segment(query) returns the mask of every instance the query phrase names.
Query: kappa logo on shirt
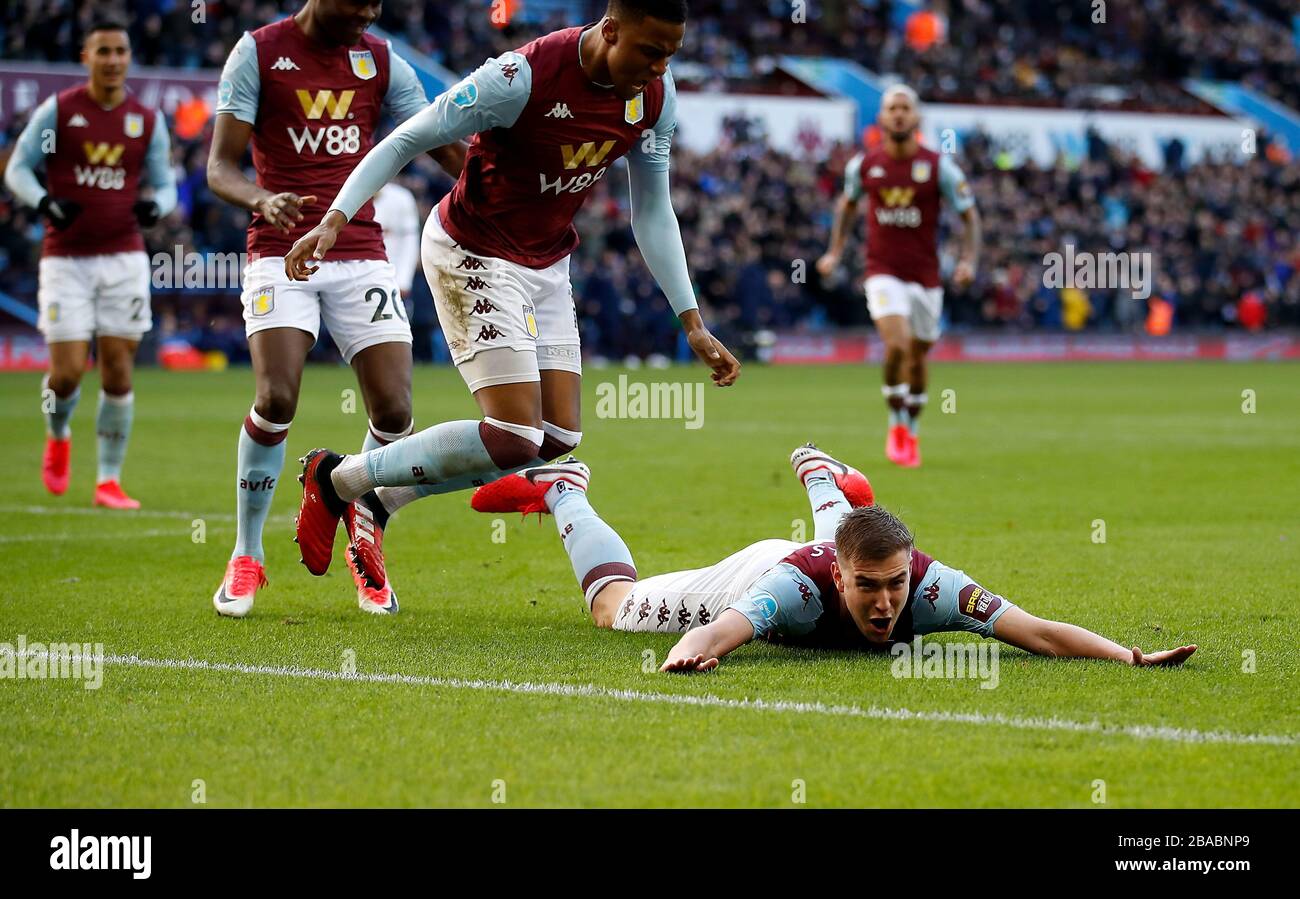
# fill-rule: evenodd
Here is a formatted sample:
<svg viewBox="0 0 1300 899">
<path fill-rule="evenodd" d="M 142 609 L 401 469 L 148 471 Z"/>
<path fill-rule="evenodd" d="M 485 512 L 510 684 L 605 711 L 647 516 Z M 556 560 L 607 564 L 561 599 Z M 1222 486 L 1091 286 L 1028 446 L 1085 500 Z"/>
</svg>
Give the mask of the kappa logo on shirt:
<svg viewBox="0 0 1300 899">
<path fill-rule="evenodd" d="M 68 123 L 69 127 L 88 127 L 88 122 L 79 112 L 70 118 Z"/>
<path fill-rule="evenodd" d="M 922 598 L 930 603 L 933 612 L 936 608 L 937 601 L 940 591 L 940 584 L 936 581 L 924 589 Z"/>
<path fill-rule="evenodd" d="M 275 63 L 270 66 L 271 70 L 283 71 L 300 70 L 300 67 L 287 56 L 280 56 Z"/>
<path fill-rule="evenodd" d="M 559 102 L 543 117 L 561 119 L 574 119 L 574 116 L 566 103 Z"/>
</svg>

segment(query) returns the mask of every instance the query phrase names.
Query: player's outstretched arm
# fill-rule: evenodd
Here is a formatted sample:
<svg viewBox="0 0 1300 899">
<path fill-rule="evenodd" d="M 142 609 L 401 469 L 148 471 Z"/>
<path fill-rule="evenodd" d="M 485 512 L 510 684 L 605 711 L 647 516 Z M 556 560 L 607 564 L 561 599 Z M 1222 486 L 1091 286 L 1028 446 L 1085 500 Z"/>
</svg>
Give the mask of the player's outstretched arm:
<svg viewBox="0 0 1300 899">
<path fill-rule="evenodd" d="M 754 628 L 745 615 L 734 609 L 726 609 L 712 623 L 687 632 L 672 649 L 659 671 L 664 672 L 679 672 L 708 671 L 717 667 L 722 657 L 752 640 L 754 635 Z"/>
<path fill-rule="evenodd" d="M 525 58 L 514 52 L 487 61 L 470 76 L 436 98 L 426 109 L 405 121 L 365 155 L 346 180 L 321 222 L 296 242 L 284 259 L 286 275 L 292 280 L 308 280 L 316 263 L 323 260 L 347 222 L 388 182 L 417 155 L 444 147 L 452 147 L 464 138 L 494 128 L 513 127 L 527 103 L 531 90 L 531 71 Z"/>
<path fill-rule="evenodd" d="M 995 621 L 993 629 L 996 639 L 1038 655 L 1067 658 L 1106 659 L 1136 666 L 1179 666 L 1197 650 L 1196 644 L 1148 654 L 1144 653 L 1137 647 L 1127 648 L 1083 628 L 1071 624 L 1041 619 L 1013 606 Z"/>
</svg>

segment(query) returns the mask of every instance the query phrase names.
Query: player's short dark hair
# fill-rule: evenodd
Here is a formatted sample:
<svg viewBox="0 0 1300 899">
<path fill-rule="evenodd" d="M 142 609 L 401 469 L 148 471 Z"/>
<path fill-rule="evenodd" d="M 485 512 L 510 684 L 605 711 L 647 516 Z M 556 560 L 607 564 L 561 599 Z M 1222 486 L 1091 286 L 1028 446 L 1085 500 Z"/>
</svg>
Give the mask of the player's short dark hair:
<svg viewBox="0 0 1300 899">
<path fill-rule="evenodd" d="M 120 31 L 129 33 L 129 28 L 124 19 L 111 15 L 97 16 L 85 31 L 82 37 L 83 45 L 94 33 L 108 31 Z"/>
<path fill-rule="evenodd" d="M 647 17 L 673 23 L 685 23 L 689 12 L 687 0 L 609 0 L 608 13 L 621 18 L 628 18 L 636 22 Z"/>
<path fill-rule="evenodd" d="M 913 535 L 905 524 L 889 511 L 879 506 L 858 507 L 844 515 L 837 527 L 835 537 L 837 557 L 850 561 L 872 562 L 886 560 L 901 550 L 910 551 L 914 545 Z"/>
</svg>

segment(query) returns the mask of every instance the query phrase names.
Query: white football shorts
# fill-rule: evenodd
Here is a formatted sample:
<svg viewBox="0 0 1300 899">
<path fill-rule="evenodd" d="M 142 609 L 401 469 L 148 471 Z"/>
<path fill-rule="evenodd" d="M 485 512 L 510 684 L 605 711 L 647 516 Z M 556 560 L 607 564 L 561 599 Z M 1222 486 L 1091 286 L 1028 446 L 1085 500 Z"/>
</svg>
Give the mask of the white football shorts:
<svg viewBox="0 0 1300 899">
<path fill-rule="evenodd" d="M 48 342 L 90 341 L 94 335 L 139 340 L 152 326 L 149 261 L 146 252 L 129 252 L 79 257 L 49 256 L 41 258 L 38 269 L 38 328 Z"/>
<path fill-rule="evenodd" d="M 274 328 L 297 328 L 318 337 L 322 318 L 344 360 L 350 363 L 355 355 L 368 347 L 387 342 L 411 343 L 412 339 L 406 311 L 393 266 L 385 260 L 360 260 L 322 261 L 308 281 L 292 281 L 285 275 L 283 257 L 263 257 L 249 263 L 244 270 L 241 300 L 247 335 Z"/>
<path fill-rule="evenodd" d="M 936 342 L 941 334 L 941 323 L 944 295 L 942 287 L 927 288 L 918 283 L 905 282 L 891 275 L 872 275 L 864 282 L 869 314 L 873 321 L 886 316 L 900 315 L 909 319 L 913 335 L 916 339 L 928 342 Z"/>
<path fill-rule="evenodd" d="M 540 380 L 540 370 L 560 370 L 581 374 L 580 342 L 567 257 L 544 269 L 532 269 L 504 259 L 474 254 L 457 244 L 443 228 L 436 207 L 425 223 L 421 248 L 422 265 L 434 298 L 439 321 L 453 361 L 472 392 L 487 386 Z"/>
<path fill-rule="evenodd" d="M 805 544 L 781 539 L 768 539 L 750 545 L 714 565 L 703 568 L 663 574 L 638 581 L 618 609 L 613 627 L 618 630 L 642 632 L 680 633 L 709 623 L 744 595 L 752 583 L 796 549 Z"/>
</svg>

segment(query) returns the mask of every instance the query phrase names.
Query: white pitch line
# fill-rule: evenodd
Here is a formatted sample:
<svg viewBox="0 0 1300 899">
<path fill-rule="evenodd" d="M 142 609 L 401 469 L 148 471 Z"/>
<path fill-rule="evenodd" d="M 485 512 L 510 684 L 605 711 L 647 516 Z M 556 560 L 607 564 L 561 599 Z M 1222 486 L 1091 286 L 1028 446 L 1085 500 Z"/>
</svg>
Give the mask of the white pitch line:
<svg viewBox="0 0 1300 899">
<path fill-rule="evenodd" d="M 272 676 L 327 681 L 408 685 L 514 694 L 596 698 L 625 702 L 817 715 L 896 721 L 909 721 L 1005 727 L 1018 730 L 1087 733 L 1166 742 L 1290 746 L 1300 745 L 1300 735 L 1241 733 L 1226 731 L 1211 731 L 1155 725 L 1117 725 L 1052 718 L 1008 716 L 999 714 L 917 711 L 906 709 L 755 699 L 730 699 L 709 694 L 691 695 L 613 689 L 592 684 L 538 683 L 393 674 L 353 674 L 292 666 L 272 666 L 173 659 L 152 659 L 131 655 L 104 655 L 104 663 L 142 668 L 175 669 Z"/>
<path fill-rule="evenodd" d="M 9 543 L 23 543 L 27 542 L 44 543 L 63 541 L 74 542 L 82 542 L 94 540 L 117 540 L 190 536 L 188 529 L 153 530 L 125 533 L 97 533 L 84 535 L 52 534 L 0 535 L 0 544 Z"/>
<path fill-rule="evenodd" d="M 228 513 L 213 513 L 191 512 L 176 510 L 146 510 L 120 511 L 86 507 L 63 507 L 8 505 L 0 505 L 0 514 L 11 514 L 88 516 L 123 521 L 145 518 L 158 518 L 191 521 L 198 519 L 209 521 L 235 521 L 238 516 Z M 281 523 L 292 522 L 293 515 L 268 516 L 267 523 Z"/>
</svg>

